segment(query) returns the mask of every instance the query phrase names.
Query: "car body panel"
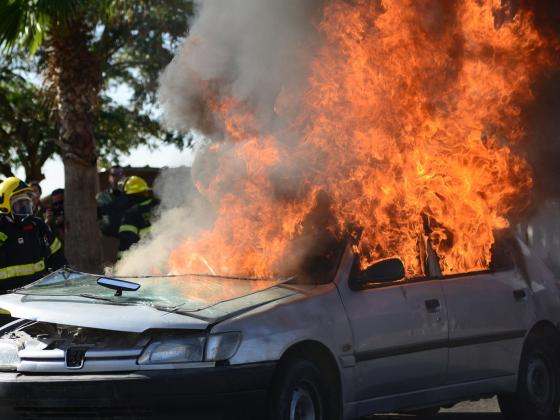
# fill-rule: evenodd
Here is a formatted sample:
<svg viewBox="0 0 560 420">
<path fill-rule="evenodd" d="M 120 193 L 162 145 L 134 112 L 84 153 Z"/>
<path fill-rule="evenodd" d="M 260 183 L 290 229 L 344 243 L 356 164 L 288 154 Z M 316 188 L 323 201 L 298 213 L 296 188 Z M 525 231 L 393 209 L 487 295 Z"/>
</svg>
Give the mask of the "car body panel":
<svg viewBox="0 0 560 420">
<path fill-rule="evenodd" d="M 422 309 L 420 302 L 439 295 L 424 289 L 401 286 L 395 289 L 386 289 L 383 293 L 371 294 L 369 299 L 356 307 L 356 313 L 370 305 L 379 307 L 385 314 L 374 320 L 360 317 L 351 313 L 350 317 L 354 330 L 358 352 L 356 356 L 356 369 L 359 380 L 359 389 L 356 399 L 367 399 L 388 394 L 406 392 L 442 384 L 445 379 L 448 351 L 446 346 L 447 330 L 443 330 L 439 327 L 446 324 L 445 315 L 427 314 L 434 319 L 429 325 L 422 318 Z M 375 332 L 375 340 L 370 340 L 368 336 L 368 328 Z M 395 333 L 389 333 L 394 329 Z"/>
<path fill-rule="evenodd" d="M 78 298 L 79 300 L 69 301 L 63 297 L 14 294 L 0 295 L 0 308 L 7 310 L 14 317 L 68 325 L 127 332 L 141 332 L 151 329 L 175 329 L 204 330 L 211 324 L 244 311 L 295 294 L 295 291 L 279 287 L 273 287 L 262 291 L 212 305 L 190 313 L 179 313 L 180 309 L 163 311 L 144 304 L 128 305 L 107 304 L 107 302 L 85 298 Z"/>
<path fill-rule="evenodd" d="M 546 319 L 558 327 L 560 323 L 560 281 L 548 267 L 542 261 L 523 241 L 518 240 L 520 255 L 515 263 L 521 271 L 530 286 L 532 306 L 531 307 L 534 312 L 535 323 Z"/>
<path fill-rule="evenodd" d="M 319 344 L 328 350 L 336 361 L 343 386 L 343 400 L 351 400 L 354 395 L 354 365 L 352 361 L 354 357 L 352 332 L 336 287 L 333 283 L 312 287 L 296 286 L 300 293 L 277 302 L 273 302 L 231 318 L 215 325 L 210 332 L 241 331 L 243 339 L 237 353 L 229 360 L 232 365 L 271 360 L 278 360 L 290 348 L 303 342 Z M 351 363 L 344 363 L 348 358 Z"/>
<path fill-rule="evenodd" d="M 449 310 L 449 364 L 446 383 L 458 383 L 516 374 L 525 336 L 534 320 L 531 308 L 530 292 L 527 282 L 517 270 L 492 273 L 480 273 L 441 280 Z"/>
<path fill-rule="evenodd" d="M 356 362 L 357 388 L 356 399 L 367 399 L 382 395 L 405 392 L 443 384 L 445 380 L 448 352 L 447 346 L 448 332 L 445 301 L 440 283 L 436 281 L 401 283 L 375 288 L 355 291 L 350 289 L 348 275 L 345 279 L 340 279 L 338 287 L 352 327 Z M 438 307 L 430 310 L 426 307 L 428 301 L 438 301 Z"/>
<path fill-rule="evenodd" d="M 346 407 L 345 413 L 349 413 L 345 416 L 345 419 L 352 419 L 358 417 L 363 417 L 373 413 L 388 413 L 396 411 L 415 410 L 431 407 L 450 405 L 468 399 L 484 398 L 499 393 L 505 393 L 512 392 L 516 385 L 516 380 L 515 376 L 507 376 L 456 384 L 446 385 L 403 393 L 380 396 L 375 398 L 353 402 Z"/>
</svg>

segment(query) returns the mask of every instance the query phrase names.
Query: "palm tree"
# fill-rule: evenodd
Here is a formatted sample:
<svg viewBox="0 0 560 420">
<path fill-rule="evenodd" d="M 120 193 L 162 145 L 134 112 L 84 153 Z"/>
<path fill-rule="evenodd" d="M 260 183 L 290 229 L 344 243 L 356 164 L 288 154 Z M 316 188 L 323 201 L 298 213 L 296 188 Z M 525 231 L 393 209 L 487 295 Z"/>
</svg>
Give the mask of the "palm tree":
<svg viewBox="0 0 560 420">
<path fill-rule="evenodd" d="M 92 28 L 87 15 L 91 12 L 91 2 L 80 0 L 0 0 L 0 41 L 10 48 L 17 44 L 23 45 L 33 52 L 40 46 L 44 46 L 48 67 L 46 78 L 53 91 L 60 122 L 59 143 L 62 151 L 65 179 L 65 193 L 66 253 L 70 262 L 79 269 L 95 272 L 101 268 L 100 234 L 96 222 L 96 208 L 95 195 L 98 189 L 96 145 L 94 135 L 95 110 L 102 85 L 100 58 L 91 48 Z M 96 13 L 103 12 L 103 7 L 110 7 L 110 1 L 96 2 Z"/>
</svg>

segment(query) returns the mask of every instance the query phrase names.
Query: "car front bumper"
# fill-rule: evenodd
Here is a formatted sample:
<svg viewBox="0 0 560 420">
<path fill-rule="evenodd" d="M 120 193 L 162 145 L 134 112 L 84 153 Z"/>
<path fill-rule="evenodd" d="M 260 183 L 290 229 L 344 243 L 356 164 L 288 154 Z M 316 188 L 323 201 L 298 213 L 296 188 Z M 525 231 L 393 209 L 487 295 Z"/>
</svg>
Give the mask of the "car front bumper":
<svg viewBox="0 0 560 420">
<path fill-rule="evenodd" d="M 259 419 L 266 405 L 266 394 L 274 373 L 276 362 L 269 362 L 234 366 L 148 371 L 139 373 L 115 374 L 30 375 L 13 372 L 0 372 L 0 419 L 35 418 L 76 418 L 80 417 L 109 418 L 168 418 L 199 419 L 248 418 L 252 415 Z"/>
</svg>

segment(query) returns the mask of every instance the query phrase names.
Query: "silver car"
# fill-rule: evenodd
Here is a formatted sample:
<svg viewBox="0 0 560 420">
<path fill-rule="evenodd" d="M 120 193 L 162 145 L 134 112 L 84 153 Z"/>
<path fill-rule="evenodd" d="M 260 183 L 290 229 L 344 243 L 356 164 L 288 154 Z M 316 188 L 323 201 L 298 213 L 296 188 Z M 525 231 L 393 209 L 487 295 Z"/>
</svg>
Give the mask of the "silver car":
<svg viewBox="0 0 560 420">
<path fill-rule="evenodd" d="M 400 259 L 386 259 L 360 272 L 351 245 L 342 246 L 328 267 L 323 264 L 316 277 L 260 280 L 194 275 L 174 277 L 112 278 L 64 270 L 52 274 L 31 285 L 0 297 L 0 306 L 17 319 L 0 330 L 0 418 L 75 416 L 123 417 L 184 418 L 354 419 L 374 413 L 398 412 L 425 415 L 464 400 L 496 396 L 507 419 L 551 419 L 557 416 L 559 402 L 560 294 L 557 280 L 519 239 L 506 238 L 495 249 L 490 271 L 442 276 L 433 254 L 424 260 L 426 276 L 406 280 Z"/>
</svg>

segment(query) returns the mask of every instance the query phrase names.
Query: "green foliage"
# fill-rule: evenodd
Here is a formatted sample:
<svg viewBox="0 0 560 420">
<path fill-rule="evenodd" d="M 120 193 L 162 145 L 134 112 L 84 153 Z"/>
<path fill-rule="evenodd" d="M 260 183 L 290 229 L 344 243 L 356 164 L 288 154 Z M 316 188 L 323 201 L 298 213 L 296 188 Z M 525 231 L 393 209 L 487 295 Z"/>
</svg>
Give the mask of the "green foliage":
<svg viewBox="0 0 560 420">
<path fill-rule="evenodd" d="M 60 23 L 77 12 L 87 4 L 87 1 L 79 0 L 0 0 L 0 15 L 2 18 L 0 21 L 0 43 L 10 48 L 14 47 L 18 43 L 27 46 L 33 53 L 42 44 L 45 34 L 51 24 L 56 23 Z"/>
<path fill-rule="evenodd" d="M 57 148 L 56 143 L 58 132 L 56 124 L 56 117 L 51 114 L 48 100 L 41 89 L 28 81 L 18 73 L 27 69 L 28 65 L 7 62 L 2 59 L 0 68 L 0 172 L 5 176 L 11 175 L 13 168 L 21 166 L 25 169 L 26 175 L 29 179 L 42 179 L 41 169 L 46 160 L 54 154 Z"/>
<path fill-rule="evenodd" d="M 162 69 L 170 62 L 181 39 L 187 34 L 188 20 L 193 12 L 193 6 L 191 1 L 183 0 L 144 0 L 132 2 L 115 2 L 122 7 L 114 9 L 109 19 L 105 22 L 98 23 L 97 30 L 103 29 L 101 33 L 93 42 L 93 49 L 106 58 L 102 69 L 105 80 L 115 83 L 124 83 L 133 89 L 133 104 L 138 109 L 156 102 L 157 80 Z M 123 7 L 123 3 L 127 3 L 128 7 Z"/>
<path fill-rule="evenodd" d="M 189 0 L 145 0 L 132 2 L 117 1 L 106 21 L 97 24 L 97 36 L 92 41 L 92 49 L 104 57 L 102 69 L 106 88 L 101 97 L 100 116 L 96 131 L 100 157 L 112 161 L 118 160 L 118 156 L 139 145 L 147 145 L 155 147 L 162 142 L 175 145 L 180 149 L 191 146 L 192 137 L 166 132 L 154 118 L 156 111 L 158 79 L 161 71 L 172 59 L 181 39 L 187 34 L 188 22 L 193 12 L 193 3 Z M 108 86 L 126 88 L 130 93 L 130 99 L 126 105 L 111 102 L 108 93 Z"/>
<path fill-rule="evenodd" d="M 59 149 L 56 143 L 58 121 L 54 102 L 44 89 L 26 81 L 22 75 L 35 74 L 49 74 L 49 34 L 55 30 L 63 30 L 65 23 L 79 16 L 91 28 L 89 48 L 101 64 L 103 84 L 98 102 L 95 132 L 98 153 L 102 162 L 118 160 L 119 156 L 140 145 L 156 147 L 163 142 L 181 148 L 191 146 L 191 137 L 165 131 L 154 117 L 159 73 L 169 62 L 182 37 L 186 35 L 189 19 L 193 12 L 192 1 L 188 0 L 0 0 L 0 44 L 5 52 L 0 63 L 0 122 L 0 157 L 5 171 L 12 166 L 30 166 L 29 159 L 41 164 Z M 127 101 L 116 101 L 111 96 L 116 88 L 131 93 Z M 33 59 L 14 59 L 27 49 L 35 55 Z M 27 137 L 22 136 L 19 130 L 27 126 Z M 27 61 L 24 71 L 18 71 L 17 67 Z"/>
</svg>

